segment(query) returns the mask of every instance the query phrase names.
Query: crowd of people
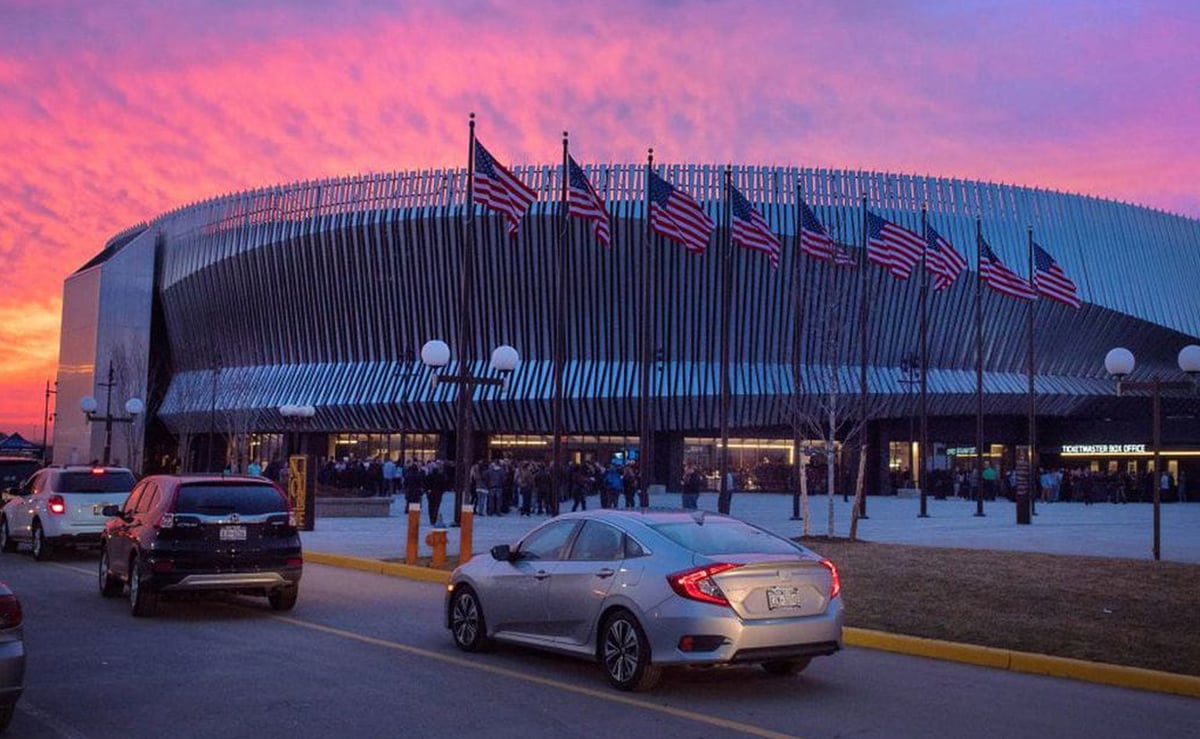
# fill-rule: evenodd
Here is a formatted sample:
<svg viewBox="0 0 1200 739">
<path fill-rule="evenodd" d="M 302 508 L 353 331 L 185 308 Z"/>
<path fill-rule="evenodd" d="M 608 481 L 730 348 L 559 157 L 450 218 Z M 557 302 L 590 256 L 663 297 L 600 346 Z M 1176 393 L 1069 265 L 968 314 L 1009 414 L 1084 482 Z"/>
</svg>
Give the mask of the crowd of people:
<svg viewBox="0 0 1200 739">
<path fill-rule="evenodd" d="M 1161 500 L 1185 502 L 1188 498 L 1186 476 L 1182 469 L 1176 476 L 1165 470 L 1158 474 L 1147 470 L 1139 474 L 1127 471 L 1103 472 L 1081 468 L 1040 468 L 1032 482 L 1032 493 L 1038 502 L 1080 502 L 1087 504 L 1100 502 L 1121 503 L 1151 501 L 1157 485 Z M 979 495 L 981 484 L 983 498 L 993 500 L 999 496 L 1015 500 L 1018 485 L 1017 472 L 1011 469 L 1004 473 L 987 462 L 981 475 L 974 471 L 960 470 L 956 472 L 931 471 L 931 491 L 937 494 L 951 493 L 956 497 L 974 499 Z"/>
</svg>

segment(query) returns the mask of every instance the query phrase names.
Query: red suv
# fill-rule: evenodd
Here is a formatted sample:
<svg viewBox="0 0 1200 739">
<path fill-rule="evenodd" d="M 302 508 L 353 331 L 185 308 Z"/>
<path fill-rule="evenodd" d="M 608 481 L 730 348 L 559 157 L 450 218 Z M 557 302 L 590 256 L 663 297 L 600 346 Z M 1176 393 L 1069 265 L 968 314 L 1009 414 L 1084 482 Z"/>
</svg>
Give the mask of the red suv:
<svg viewBox="0 0 1200 739">
<path fill-rule="evenodd" d="M 227 591 L 266 596 L 274 610 L 290 610 L 296 603 L 303 562 L 298 528 L 284 492 L 275 484 L 260 477 L 211 475 L 195 476 L 161 475 L 146 477 L 138 483 L 123 506 L 105 506 L 103 514 L 110 517 L 102 535 L 98 586 L 103 597 L 116 597 L 127 583 L 133 616 L 152 616 L 162 593 L 190 591 Z"/>
</svg>

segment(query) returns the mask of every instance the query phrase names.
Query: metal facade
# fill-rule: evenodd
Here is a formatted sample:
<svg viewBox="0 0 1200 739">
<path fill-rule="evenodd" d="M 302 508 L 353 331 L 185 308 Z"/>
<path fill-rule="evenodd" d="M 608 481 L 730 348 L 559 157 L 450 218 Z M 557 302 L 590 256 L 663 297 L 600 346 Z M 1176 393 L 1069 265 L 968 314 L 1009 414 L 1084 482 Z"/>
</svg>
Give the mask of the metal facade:
<svg viewBox="0 0 1200 739">
<path fill-rule="evenodd" d="M 973 415 L 975 384 L 975 218 L 998 256 L 1019 274 L 1027 274 L 1027 227 L 1078 284 L 1085 305 L 1078 311 L 1042 300 L 1037 308 L 1036 350 L 1040 414 L 1067 416 L 1114 389 L 1102 366 L 1107 349 L 1125 345 L 1139 357 L 1139 374 L 1174 372 L 1175 352 L 1200 334 L 1200 221 L 1103 199 L 991 183 L 855 171 L 735 166 L 733 181 L 784 238 L 782 262 L 775 272 L 761 254 L 740 250 L 734 256 L 734 308 L 728 316 L 720 315 L 719 257 L 728 246 L 721 231 L 702 256 L 645 233 L 642 165 L 607 165 L 586 168 L 613 215 L 612 248 L 597 246 L 582 221 L 567 224 L 566 429 L 572 433 L 636 433 L 638 420 L 640 250 L 650 248 L 657 261 L 652 313 L 657 357 L 652 380 L 655 426 L 663 430 L 706 433 L 717 429 L 720 321 L 733 321 L 731 424 L 736 430 L 785 426 L 783 398 L 793 394 L 792 349 L 795 335 L 803 342 L 802 393 L 821 392 L 835 365 L 843 390 L 858 392 L 858 303 L 864 283 L 870 292 L 868 378 L 876 417 L 904 417 L 912 405 L 900 380 L 900 360 L 918 349 L 919 279 L 899 282 L 872 265 L 863 274 L 799 258 L 794 243 L 796 200 L 799 191 L 836 238 L 860 253 L 863 197 L 873 212 L 918 231 L 922 205 L 931 224 L 971 261 L 970 271 L 948 290 L 930 297 L 930 412 L 935 415 Z M 277 406 L 295 402 L 317 405 L 316 431 L 453 428 L 455 385 L 432 386 L 416 355 L 429 338 L 455 342 L 467 172 L 427 170 L 298 183 L 222 197 L 165 214 L 150 225 L 159 238 L 158 283 L 167 339 L 173 378 L 159 414 L 169 425 L 207 429 L 214 368 L 219 368 L 216 406 L 256 412 L 260 430 L 282 428 Z M 476 211 L 475 373 L 483 373 L 492 346 L 512 343 L 524 360 L 506 390 L 478 389 L 477 426 L 495 432 L 547 432 L 551 426 L 552 256 L 561 234 L 559 166 L 513 169 L 541 195 L 514 240 L 507 237 L 499 215 Z M 985 391 L 988 414 L 1025 413 L 1025 304 L 984 290 Z M 701 201 L 721 224 L 723 166 L 667 166 L 657 171 Z M 798 286 L 804 322 L 798 326 L 793 290 Z"/>
</svg>

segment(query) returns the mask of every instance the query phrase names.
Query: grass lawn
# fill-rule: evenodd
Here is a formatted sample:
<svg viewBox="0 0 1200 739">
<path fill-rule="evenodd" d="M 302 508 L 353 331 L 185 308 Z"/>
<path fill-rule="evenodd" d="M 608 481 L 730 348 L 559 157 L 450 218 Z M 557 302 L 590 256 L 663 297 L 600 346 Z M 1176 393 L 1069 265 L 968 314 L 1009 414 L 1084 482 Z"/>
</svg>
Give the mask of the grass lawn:
<svg viewBox="0 0 1200 739">
<path fill-rule="evenodd" d="M 1200 565 L 1149 561 L 1000 551 L 936 548 L 809 537 L 798 541 L 834 561 L 841 574 L 847 626 L 1200 676 Z"/>
</svg>

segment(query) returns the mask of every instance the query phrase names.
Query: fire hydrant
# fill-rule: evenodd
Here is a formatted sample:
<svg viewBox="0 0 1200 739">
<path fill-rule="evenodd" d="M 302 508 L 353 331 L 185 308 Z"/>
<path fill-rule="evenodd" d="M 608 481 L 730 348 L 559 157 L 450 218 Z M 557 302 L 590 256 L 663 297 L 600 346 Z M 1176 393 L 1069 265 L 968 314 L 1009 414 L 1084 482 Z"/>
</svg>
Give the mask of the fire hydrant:
<svg viewBox="0 0 1200 739">
<path fill-rule="evenodd" d="M 431 567 L 440 568 L 445 566 L 446 561 L 447 535 L 447 530 L 443 528 L 437 528 L 430 531 L 426 536 L 425 543 L 431 547 L 432 551 Z"/>
</svg>

